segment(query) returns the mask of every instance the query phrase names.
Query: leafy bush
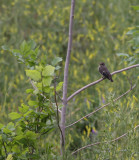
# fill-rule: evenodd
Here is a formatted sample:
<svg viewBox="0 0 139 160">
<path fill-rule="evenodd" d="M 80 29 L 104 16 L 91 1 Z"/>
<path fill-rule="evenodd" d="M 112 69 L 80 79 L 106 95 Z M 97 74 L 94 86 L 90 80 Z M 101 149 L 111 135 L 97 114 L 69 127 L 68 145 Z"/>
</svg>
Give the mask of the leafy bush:
<svg viewBox="0 0 139 160">
<path fill-rule="evenodd" d="M 45 148 L 40 148 L 41 142 L 43 139 L 44 135 L 48 135 L 52 131 L 55 129 L 56 125 L 55 123 L 56 113 L 55 114 L 56 107 L 53 96 L 54 96 L 54 87 L 52 86 L 52 82 L 54 78 L 56 70 L 60 69 L 57 64 L 63 59 L 58 57 L 54 59 L 53 64 L 55 66 L 49 65 L 42 65 L 37 63 L 37 57 L 39 50 L 36 45 L 33 41 L 27 42 L 24 41 L 21 45 L 19 50 L 13 50 L 3 47 L 5 49 L 11 52 L 15 56 L 16 56 L 19 62 L 25 64 L 27 67 L 26 74 L 34 89 L 27 89 L 26 91 L 32 98 L 32 100 L 29 100 L 27 105 L 23 103 L 19 108 L 19 112 L 11 112 L 9 115 L 10 119 L 14 122 L 10 122 L 5 126 L 1 124 L 0 130 L 1 134 L 1 148 L 0 152 L 1 154 L 1 158 L 4 159 L 10 155 L 15 159 L 39 159 L 41 154 L 42 156 Z M 44 144 L 49 147 L 50 153 L 52 152 L 51 149 L 52 144 L 49 141 Z M 61 89 L 62 85 L 61 86 L 62 82 L 60 82 L 57 87 L 57 91 Z"/>
</svg>

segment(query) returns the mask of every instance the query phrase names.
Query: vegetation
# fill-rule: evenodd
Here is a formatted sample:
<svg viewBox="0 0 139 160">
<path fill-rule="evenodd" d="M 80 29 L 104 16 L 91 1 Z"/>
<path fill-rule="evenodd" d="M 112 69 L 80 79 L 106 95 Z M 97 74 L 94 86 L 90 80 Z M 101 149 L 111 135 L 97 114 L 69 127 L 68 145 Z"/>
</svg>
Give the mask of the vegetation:
<svg viewBox="0 0 139 160">
<path fill-rule="evenodd" d="M 60 155 L 60 138 L 59 121 L 60 115 L 58 116 L 57 111 L 63 107 L 61 99 L 62 95 L 63 73 L 67 50 L 69 21 L 71 1 L 57 1 L 53 0 L 49 1 L 27 0 L 14 0 L 10 2 L 6 0 L 1 0 L 0 13 L 0 38 L 1 36 L 0 44 L 1 48 L 0 53 L 0 73 L 1 73 L 0 86 L 0 159 L 63 159 Z M 66 126 L 72 123 L 100 107 L 110 102 L 111 104 L 97 112 L 88 118 L 85 118 L 81 121 L 70 127 L 66 128 L 65 152 L 64 159 L 75 159 L 79 160 L 90 159 L 137 159 L 138 155 L 138 128 L 134 129 L 138 125 L 138 89 L 139 71 L 137 67 L 130 70 L 113 75 L 113 83 L 105 80 L 85 90 L 69 101 L 66 114 Z M 136 1 L 129 1 L 125 0 L 103 1 L 81 0 L 76 2 L 75 7 L 73 31 L 73 39 L 69 70 L 68 87 L 68 97 L 77 90 L 86 85 L 100 78 L 101 76 L 98 71 L 98 66 L 100 62 L 105 62 L 111 72 L 117 70 L 127 67 L 134 64 L 138 64 L 138 50 L 139 44 L 137 20 L 137 12 L 139 8 Z M 82 150 L 72 155 L 74 151 L 83 146 L 97 142 L 102 142 L 97 145 Z M 123 94 L 130 89 L 131 85 L 137 84 L 133 90 L 119 100 L 114 103 L 114 99 Z M 116 141 L 111 141 L 126 133 L 126 136 Z"/>
</svg>

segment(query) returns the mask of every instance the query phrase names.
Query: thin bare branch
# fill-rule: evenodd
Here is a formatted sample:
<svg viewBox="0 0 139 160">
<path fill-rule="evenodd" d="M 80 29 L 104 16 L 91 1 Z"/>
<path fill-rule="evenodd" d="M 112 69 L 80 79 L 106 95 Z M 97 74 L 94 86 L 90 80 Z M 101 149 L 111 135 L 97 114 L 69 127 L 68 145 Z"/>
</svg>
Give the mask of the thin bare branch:
<svg viewBox="0 0 139 160">
<path fill-rule="evenodd" d="M 68 97 L 67 101 L 71 100 L 72 98 L 81 92 L 89 87 L 94 85 L 104 80 L 106 78 L 102 78 L 100 79 L 85 86 L 75 92 L 70 96 Z M 139 67 L 139 64 L 135 64 L 137 65 L 130 66 L 126 68 L 113 72 L 110 74 L 113 75 L 124 71 L 137 67 Z"/>
<path fill-rule="evenodd" d="M 108 143 L 117 141 L 122 138 L 126 136 L 130 131 L 128 131 L 128 132 L 110 141 L 101 142 L 97 142 L 93 144 L 90 144 L 78 149 L 79 150 L 77 150 L 73 152 L 72 151 L 72 155 L 80 151 L 89 147 L 97 145 L 97 144 Z M 139 125 L 137 125 L 134 129 L 134 130 L 139 127 Z"/>
<path fill-rule="evenodd" d="M 62 140 L 62 145 L 64 145 L 64 139 L 63 134 L 61 128 L 59 124 L 59 119 L 58 106 L 56 95 L 56 82 L 54 80 L 54 89 L 55 101 L 57 109 L 57 117 L 56 115 L 57 120 L 57 124 L 61 134 Z"/>
<path fill-rule="evenodd" d="M 103 106 L 90 113 L 83 117 L 71 124 L 65 127 L 67 128 L 72 126 L 73 125 L 86 118 L 89 117 L 98 111 L 102 109 L 111 104 L 112 103 L 108 103 Z M 114 99 L 114 101 L 112 102 L 114 102 L 118 100 L 127 94 L 133 89 L 134 89 L 136 85 L 132 86 L 134 87 L 130 86 L 132 87 L 126 92 L 118 97 L 119 98 Z"/>
<path fill-rule="evenodd" d="M 70 15 L 69 30 L 69 34 L 68 47 L 67 52 L 65 65 L 64 72 L 64 76 L 63 91 L 63 105 L 61 115 L 61 127 L 64 139 L 64 145 L 65 143 L 65 128 L 66 114 L 67 98 L 67 94 L 68 78 L 68 73 L 70 58 L 71 51 L 72 45 L 72 36 L 73 22 L 74 14 L 75 0 L 71 0 L 71 8 Z M 64 150 L 64 146 L 62 144 L 62 140 L 61 142 L 61 154 L 63 155 Z M 62 139 L 62 137 L 60 138 Z"/>
<path fill-rule="evenodd" d="M 63 100 L 57 92 L 56 93 L 57 95 L 62 102 L 63 102 Z"/>
</svg>

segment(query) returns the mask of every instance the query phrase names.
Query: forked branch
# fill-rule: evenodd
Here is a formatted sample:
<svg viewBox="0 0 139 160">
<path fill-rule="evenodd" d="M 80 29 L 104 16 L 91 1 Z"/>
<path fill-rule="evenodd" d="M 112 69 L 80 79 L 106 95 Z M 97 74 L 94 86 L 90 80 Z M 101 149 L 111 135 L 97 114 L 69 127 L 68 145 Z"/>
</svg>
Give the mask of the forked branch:
<svg viewBox="0 0 139 160">
<path fill-rule="evenodd" d="M 72 45 L 72 34 L 73 22 L 74 14 L 75 0 L 71 0 L 71 6 L 70 17 L 69 30 L 69 34 L 68 47 L 67 52 L 65 65 L 64 72 L 64 76 L 63 91 L 63 105 L 61 115 L 61 126 L 62 134 L 64 138 L 64 144 L 65 144 L 65 129 L 66 113 L 67 99 L 67 95 L 68 79 L 68 73 L 70 58 L 71 51 Z M 62 145 L 61 146 L 61 153 L 63 156 L 64 152 L 64 145 Z"/>
</svg>

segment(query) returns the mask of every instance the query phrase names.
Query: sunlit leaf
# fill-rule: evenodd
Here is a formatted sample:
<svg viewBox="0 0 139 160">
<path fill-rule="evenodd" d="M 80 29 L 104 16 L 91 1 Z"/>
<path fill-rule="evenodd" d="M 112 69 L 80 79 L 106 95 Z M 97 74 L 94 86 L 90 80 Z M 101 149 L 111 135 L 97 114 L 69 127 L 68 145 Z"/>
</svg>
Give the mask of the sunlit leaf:
<svg viewBox="0 0 139 160">
<path fill-rule="evenodd" d="M 20 114 L 16 112 L 13 112 L 9 114 L 10 119 L 13 120 L 19 119 L 21 116 Z"/>
<path fill-rule="evenodd" d="M 63 85 L 63 82 L 59 82 L 56 88 L 56 91 L 62 90 L 61 89 Z"/>
<path fill-rule="evenodd" d="M 55 67 L 54 67 L 50 65 L 49 65 L 45 67 L 42 73 L 43 76 L 52 76 L 54 73 Z"/>
<path fill-rule="evenodd" d="M 50 86 L 50 85 L 52 81 L 52 77 L 47 77 L 43 78 L 43 79 L 42 83 L 43 81 L 43 86 Z"/>
<path fill-rule="evenodd" d="M 13 158 L 12 154 L 8 154 L 8 155 L 6 159 L 7 160 L 13 160 Z"/>
<path fill-rule="evenodd" d="M 26 93 L 33 93 L 34 90 L 32 89 L 28 89 L 27 88 Z"/>
<path fill-rule="evenodd" d="M 39 81 L 41 79 L 41 75 L 39 71 L 35 70 L 26 70 L 26 75 L 31 78 L 31 79 L 35 81 Z"/>
<path fill-rule="evenodd" d="M 31 101 L 31 100 L 27 103 L 31 106 L 37 106 L 38 104 L 38 102 L 36 101 Z"/>
<path fill-rule="evenodd" d="M 22 104 L 22 107 L 19 107 L 19 111 L 24 114 L 25 113 L 29 110 L 29 106 L 28 106 L 24 104 Z"/>
<path fill-rule="evenodd" d="M 62 58 L 60 57 L 55 57 L 53 61 L 52 62 L 53 67 L 54 66 L 58 64 L 58 63 L 62 61 Z"/>
</svg>

